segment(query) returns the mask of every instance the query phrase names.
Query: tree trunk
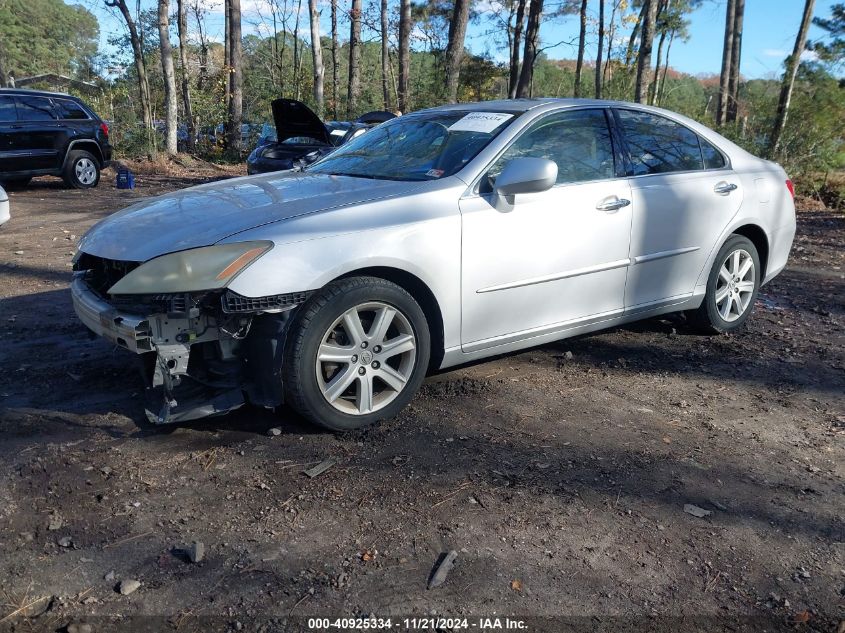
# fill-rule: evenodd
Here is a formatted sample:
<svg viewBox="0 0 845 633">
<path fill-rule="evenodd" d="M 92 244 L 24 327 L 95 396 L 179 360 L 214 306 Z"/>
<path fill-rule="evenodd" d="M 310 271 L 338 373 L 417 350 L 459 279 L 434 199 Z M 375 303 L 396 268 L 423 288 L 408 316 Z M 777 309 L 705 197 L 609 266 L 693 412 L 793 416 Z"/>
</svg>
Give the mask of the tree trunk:
<svg viewBox="0 0 845 633">
<path fill-rule="evenodd" d="M 0 88 L 7 87 L 8 77 L 6 73 L 5 66 L 5 54 L 3 48 L 3 43 L 0 39 Z"/>
<path fill-rule="evenodd" d="M 208 44 L 203 29 L 202 18 L 202 14 L 199 2 L 194 2 L 191 7 L 194 13 L 197 24 L 198 35 L 200 42 L 199 76 L 197 82 L 197 88 L 201 91 L 205 85 L 208 71 Z M 181 3 L 186 0 L 180 0 Z"/>
<path fill-rule="evenodd" d="M 634 51 L 637 39 L 640 35 L 641 28 L 649 7 L 649 2 L 644 2 L 639 13 L 629 38 L 626 50 L 625 63 L 625 67 L 630 67 L 634 58 Z"/>
<path fill-rule="evenodd" d="M 352 118 L 358 107 L 358 99 L 360 95 L 360 67 L 361 51 L 360 46 L 361 28 L 362 0 L 352 0 L 350 15 L 349 65 L 348 78 L 347 113 L 348 118 Z"/>
<path fill-rule="evenodd" d="M 240 154 L 242 147 L 242 140 L 241 127 L 243 116 L 243 96 L 242 92 L 243 80 L 242 58 L 241 13 L 240 0 L 225 0 L 229 6 L 229 15 L 230 21 L 229 30 L 230 40 L 229 44 L 231 60 L 231 95 L 228 113 L 228 148 L 236 155 Z"/>
<path fill-rule="evenodd" d="M 728 90 L 733 46 L 733 39 L 734 19 L 736 8 L 736 0 L 728 0 L 726 9 L 725 28 L 720 76 L 718 100 L 716 111 L 716 124 L 721 126 L 725 123 L 727 116 L 727 106 L 729 99 L 729 88 Z"/>
<path fill-rule="evenodd" d="M 150 93 L 142 45 L 137 26 L 126 4 L 126 0 L 106 0 L 106 6 L 118 8 L 123 17 L 128 29 L 132 48 L 139 88 L 139 95 L 141 103 L 143 120 L 146 128 L 152 129 L 152 114 Z"/>
<path fill-rule="evenodd" d="M 574 98 L 581 98 L 582 71 L 585 49 L 586 32 L 587 22 L 587 0 L 581 0 L 580 13 L 580 23 L 579 40 L 574 83 Z"/>
<path fill-rule="evenodd" d="M 520 51 L 521 41 L 524 24 L 526 0 L 517 0 L 516 16 L 513 34 L 513 40 L 510 55 L 508 98 L 515 98 L 520 71 Z"/>
<path fill-rule="evenodd" d="M 388 0 L 381 0 L 380 9 L 381 43 L 381 75 L 382 85 L 383 107 L 384 111 L 391 111 L 390 88 L 389 74 L 390 70 L 389 45 L 389 37 Z"/>
<path fill-rule="evenodd" d="M 743 24 L 745 0 L 735 0 L 736 4 L 734 17 L 732 51 L 728 87 L 727 122 L 735 122 L 737 117 L 738 107 L 738 99 L 740 72 Z"/>
<path fill-rule="evenodd" d="M 645 0 L 644 9 L 646 12 L 642 24 L 642 35 L 637 60 L 637 69 L 635 89 L 635 101 L 638 103 L 643 103 L 646 97 L 646 93 L 649 82 L 648 78 L 651 68 L 651 58 L 653 43 L 658 0 Z"/>
<path fill-rule="evenodd" d="M 310 26 L 313 63 L 313 94 L 318 116 L 323 117 L 324 111 L 324 69 L 319 21 L 320 15 L 317 5 L 317 0 L 309 0 Z"/>
<path fill-rule="evenodd" d="M 650 106 L 655 104 L 662 62 L 664 44 L 666 39 L 667 32 L 664 28 L 660 35 L 655 66 L 654 78 L 650 87 L 649 102 Z"/>
<path fill-rule="evenodd" d="M 656 101 L 656 105 L 660 106 L 662 104 L 665 87 L 666 79 L 668 71 L 670 54 L 676 31 L 673 29 L 670 34 L 669 42 L 667 46 L 666 56 L 661 80 L 660 81 L 659 88 Z"/>
<path fill-rule="evenodd" d="M 299 32 L 302 0 L 299 0 L 295 16 L 295 21 L 293 37 L 294 41 L 293 71 L 294 93 L 295 100 L 300 100 L 301 94 L 301 76 L 300 72 L 301 66 L 301 62 L 303 53 L 300 44 Z"/>
<path fill-rule="evenodd" d="M 615 34 L 615 19 L 617 10 L 619 6 L 619 0 L 613 0 L 611 15 L 609 23 L 609 27 L 607 41 L 607 52 L 602 73 L 602 86 L 606 83 L 609 76 L 613 42 Z"/>
<path fill-rule="evenodd" d="M 410 64 L 410 32 L 412 27 L 411 20 L 411 0 L 400 0 L 399 43 L 399 75 L 398 98 L 398 109 L 401 114 L 407 113 L 410 108 L 409 80 Z"/>
<path fill-rule="evenodd" d="M 604 42 L 604 20 L 605 4 L 604 0 L 599 0 L 599 15 L 597 52 L 595 66 L 595 99 L 602 99 L 602 58 Z"/>
<path fill-rule="evenodd" d="M 449 28 L 448 43 L 446 53 L 446 96 L 449 103 L 456 103 L 460 76 L 460 68 L 464 53 L 464 47 L 471 0 L 454 0 L 453 10 Z"/>
<path fill-rule="evenodd" d="M 337 0 L 331 0 L 331 31 L 332 45 L 331 49 L 332 61 L 332 101 L 333 117 L 336 121 L 339 115 L 338 92 L 338 73 L 339 69 L 338 64 L 338 40 L 337 17 Z"/>
<path fill-rule="evenodd" d="M 800 65 L 800 58 L 805 49 L 808 30 L 811 24 L 814 5 L 814 0 L 805 0 L 804 10 L 801 23 L 794 47 L 792 55 L 787 57 L 776 117 L 770 140 L 768 152 L 770 157 L 774 157 L 778 152 L 782 133 L 784 129 L 789 109 L 796 76 Z"/>
<path fill-rule="evenodd" d="M 177 20 L 180 54 L 180 61 L 182 69 L 182 96 L 185 120 L 186 120 L 188 136 L 187 147 L 188 151 L 194 151 L 195 131 L 195 127 L 193 117 L 188 66 L 187 33 L 188 28 L 186 0 L 177 0 Z"/>
<path fill-rule="evenodd" d="M 533 71 L 538 51 L 539 39 L 539 28 L 543 10 L 544 0 L 530 0 L 522 67 L 517 87 L 516 95 L 518 98 L 529 97 L 533 81 Z"/>
<path fill-rule="evenodd" d="M 224 2 L 224 99 L 224 105 L 228 113 L 230 109 L 231 95 L 231 25 L 230 4 L 229 0 L 223 0 Z"/>
<path fill-rule="evenodd" d="M 160 50 L 165 98 L 165 133 L 166 141 L 165 148 L 168 155 L 174 155 L 178 153 L 177 140 L 177 121 L 178 113 L 175 74 L 169 28 L 169 0 L 159 0 L 158 7 L 158 28 L 160 43 Z"/>
</svg>

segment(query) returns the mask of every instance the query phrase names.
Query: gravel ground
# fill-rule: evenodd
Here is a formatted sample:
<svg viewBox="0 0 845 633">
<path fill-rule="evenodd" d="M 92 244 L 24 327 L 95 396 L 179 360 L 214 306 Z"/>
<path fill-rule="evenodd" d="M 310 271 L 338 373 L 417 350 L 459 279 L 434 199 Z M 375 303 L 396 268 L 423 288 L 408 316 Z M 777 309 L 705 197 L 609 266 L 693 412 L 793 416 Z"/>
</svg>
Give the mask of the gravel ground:
<svg viewBox="0 0 845 633">
<path fill-rule="evenodd" d="M 404 618 L 451 618 L 473 630 L 497 630 L 491 618 L 511 616 L 530 631 L 608 630 L 689 631 L 845 631 L 845 489 L 845 217 L 822 210 L 802 210 L 790 267 L 762 291 L 749 325 L 735 336 L 705 337 L 691 332 L 680 317 L 658 319 L 525 351 L 431 377 L 401 416 L 366 432 L 333 435 L 310 427 L 289 410 L 244 409 L 228 416 L 158 433 L 141 431 L 140 383 L 129 354 L 89 337 L 71 311 L 68 287 L 74 242 L 93 222 L 139 198 L 222 176 L 200 168 L 173 175 L 140 175 L 135 191 L 115 191 L 110 173 L 93 192 L 69 191 L 47 178 L 11 195 L 13 220 L 0 231 L 0 574 L 0 631 L 239 631 L 316 631 L 308 617 L 389 617 L 394 630 L 433 630 L 427 620 L 406 623 Z M 442 586 L 426 589 L 437 558 L 454 549 L 458 558 Z M 313 479 L 302 472 L 328 458 L 336 464 Z M 684 510 L 688 504 L 708 512 L 698 517 Z"/>
</svg>

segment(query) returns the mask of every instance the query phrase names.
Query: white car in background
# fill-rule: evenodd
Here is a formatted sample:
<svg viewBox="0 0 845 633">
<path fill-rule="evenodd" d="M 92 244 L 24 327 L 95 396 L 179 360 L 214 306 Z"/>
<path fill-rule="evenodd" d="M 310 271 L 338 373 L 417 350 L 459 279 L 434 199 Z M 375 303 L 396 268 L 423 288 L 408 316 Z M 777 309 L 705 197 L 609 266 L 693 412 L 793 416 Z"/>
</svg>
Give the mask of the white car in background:
<svg viewBox="0 0 845 633">
<path fill-rule="evenodd" d="M 6 223 L 10 218 L 10 207 L 9 203 L 8 196 L 4 189 L 0 185 L 0 226 Z"/>
<path fill-rule="evenodd" d="M 164 423 L 223 413 L 248 402 L 272 408 L 286 401 L 309 420 L 333 429 L 357 428 L 394 415 L 409 402 L 427 372 L 661 314 L 683 311 L 709 332 L 733 332 L 747 320 L 760 287 L 784 269 L 796 229 L 792 184 L 780 166 L 752 155 L 706 127 L 678 114 L 637 104 L 587 100 L 541 98 L 447 105 L 398 117 L 353 140 L 298 173 L 274 173 L 207 184 L 138 203 L 99 222 L 80 241 L 72 290 L 76 313 L 91 330 L 142 356 L 149 372 L 149 420 Z"/>
</svg>

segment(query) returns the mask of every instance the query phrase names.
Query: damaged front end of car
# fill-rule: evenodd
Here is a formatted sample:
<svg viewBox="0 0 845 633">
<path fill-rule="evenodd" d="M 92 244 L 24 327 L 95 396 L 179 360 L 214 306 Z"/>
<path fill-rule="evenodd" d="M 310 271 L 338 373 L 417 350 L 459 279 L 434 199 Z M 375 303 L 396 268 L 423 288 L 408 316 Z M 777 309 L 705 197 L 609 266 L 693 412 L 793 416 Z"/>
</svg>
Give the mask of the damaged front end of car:
<svg viewBox="0 0 845 633">
<path fill-rule="evenodd" d="M 273 246 L 269 243 L 248 243 L 236 248 L 211 247 L 167 255 L 145 263 L 109 260 L 80 251 L 74 262 L 74 276 L 71 288 L 75 311 L 83 323 L 94 333 L 139 356 L 145 381 L 145 409 L 148 420 L 154 424 L 175 423 L 228 413 L 248 402 L 271 409 L 284 401 L 281 371 L 285 337 L 294 309 L 308 298 L 305 292 L 254 298 L 242 296 L 225 287 L 240 271 Z M 221 286 L 206 290 L 202 286 Z"/>
</svg>

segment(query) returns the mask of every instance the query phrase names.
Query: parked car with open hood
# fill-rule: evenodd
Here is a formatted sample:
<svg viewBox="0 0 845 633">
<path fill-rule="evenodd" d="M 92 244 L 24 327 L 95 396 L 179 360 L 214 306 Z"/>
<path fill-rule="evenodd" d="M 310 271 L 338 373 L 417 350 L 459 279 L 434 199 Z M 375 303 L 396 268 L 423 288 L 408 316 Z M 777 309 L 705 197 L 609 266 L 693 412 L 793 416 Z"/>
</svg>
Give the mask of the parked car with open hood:
<svg viewBox="0 0 845 633">
<path fill-rule="evenodd" d="M 239 178 L 195 187 L 136 204 L 99 222 L 81 239 L 71 292 L 77 314 L 90 329 L 142 357 L 148 370 L 148 418 L 157 424 L 223 413 L 249 402 L 270 408 L 286 402 L 311 421 L 333 429 L 353 429 L 395 415 L 411 399 L 427 372 L 665 313 L 685 311 L 695 324 L 712 332 L 733 332 L 749 318 L 759 289 L 785 267 L 796 227 L 791 182 L 779 165 L 755 157 L 713 131 L 681 115 L 637 104 L 571 99 L 524 99 L 443 106 L 398 117 L 347 143 L 302 171 Z"/>
<path fill-rule="evenodd" d="M 247 158 L 247 169 L 249 174 L 265 173 L 290 169 L 296 166 L 303 166 L 313 162 L 374 126 L 395 117 L 392 113 L 379 111 L 369 112 L 353 122 L 322 122 L 318 116 L 302 102 L 291 99 L 277 99 L 272 102 L 271 106 L 275 127 L 275 139 L 269 140 L 263 130 L 257 146 Z"/>
</svg>

